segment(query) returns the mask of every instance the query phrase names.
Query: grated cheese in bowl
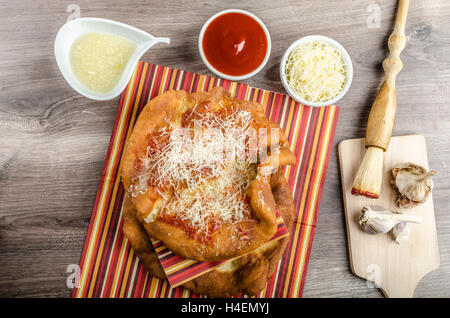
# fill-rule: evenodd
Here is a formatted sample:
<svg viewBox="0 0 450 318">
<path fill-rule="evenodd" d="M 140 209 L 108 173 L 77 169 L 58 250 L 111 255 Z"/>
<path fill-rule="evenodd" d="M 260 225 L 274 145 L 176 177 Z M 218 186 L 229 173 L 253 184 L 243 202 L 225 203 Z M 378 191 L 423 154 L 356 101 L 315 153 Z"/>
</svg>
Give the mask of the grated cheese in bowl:
<svg viewBox="0 0 450 318">
<path fill-rule="evenodd" d="M 318 36 L 310 36 L 302 39 L 293 43 L 286 52 L 281 64 L 281 75 L 285 88 L 293 98 L 300 102 L 313 106 L 322 106 L 335 101 L 344 95 L 347 90 L 352 77 L 352 68 L 350 58 L 344 48 L 330 39 Z M 321 38 L 328 39 L 322 42 Z"/>
</svg>

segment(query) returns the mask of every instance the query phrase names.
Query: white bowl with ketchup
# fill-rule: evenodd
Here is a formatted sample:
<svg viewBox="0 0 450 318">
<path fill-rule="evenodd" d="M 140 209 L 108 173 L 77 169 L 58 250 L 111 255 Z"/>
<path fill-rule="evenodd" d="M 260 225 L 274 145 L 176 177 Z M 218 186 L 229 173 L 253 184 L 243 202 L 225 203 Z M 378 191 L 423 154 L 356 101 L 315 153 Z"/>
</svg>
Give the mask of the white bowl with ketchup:
<svg viewBox="0 0 450 318">
<path fill-rule="evenodd" d="M 263 22 L 256 16 L 248 11 L 237 9 L 229 9 L 217 13 L 209 18 L 204 24 L 200 32 L 198 43 L 200 55 L 203 61 L 210 71 L 222 78 L 234 81 L 244 80 L 253 76 L 259 72 L 265 65 L 269 59 L 271 48 L 271 41 L 269 31 Z"/>
</svg>

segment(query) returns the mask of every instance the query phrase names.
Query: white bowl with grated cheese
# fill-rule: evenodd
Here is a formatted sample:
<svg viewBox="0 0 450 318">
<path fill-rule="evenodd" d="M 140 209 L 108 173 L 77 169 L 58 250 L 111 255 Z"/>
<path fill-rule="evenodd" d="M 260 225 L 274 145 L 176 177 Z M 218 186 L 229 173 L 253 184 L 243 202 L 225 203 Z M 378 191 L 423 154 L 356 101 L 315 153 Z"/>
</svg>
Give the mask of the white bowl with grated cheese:
<svg viewBox="0 0 450 318">
<path fill-rule="evenodd" d="M 350 57 L 344 47 L 334 40 L 325 36 L 315 35 L 311 35 L 300 39 L 291 44 L 285 52 L 281 60 L 280 67 L 280 76 L 284 87 L 290 96 L 295 100 L 305 105 L 317 107 L 330 105 L 335 103 L 345 95 L 351 84 L 353 76 L 353 69 Z"/>
</svg>

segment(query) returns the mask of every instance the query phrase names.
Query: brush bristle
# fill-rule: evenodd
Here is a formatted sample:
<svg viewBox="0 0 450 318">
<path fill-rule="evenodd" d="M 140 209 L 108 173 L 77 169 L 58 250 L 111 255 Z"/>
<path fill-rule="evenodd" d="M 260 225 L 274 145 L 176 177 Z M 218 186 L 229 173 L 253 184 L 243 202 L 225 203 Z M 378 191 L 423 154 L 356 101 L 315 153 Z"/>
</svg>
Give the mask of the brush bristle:
<svg viewBox="0 0 450 318">
<path fill-rule="evenodd" d="M 351 193 L 354 195 L 360 195 L 365 196 L 369 198 L 378 198 L 380 194 L 382 181 L 383 163 L 383 149 L 376 147 L 368 147 L 362 162 L 355 179 L 354 180 Z"/>
</svg>

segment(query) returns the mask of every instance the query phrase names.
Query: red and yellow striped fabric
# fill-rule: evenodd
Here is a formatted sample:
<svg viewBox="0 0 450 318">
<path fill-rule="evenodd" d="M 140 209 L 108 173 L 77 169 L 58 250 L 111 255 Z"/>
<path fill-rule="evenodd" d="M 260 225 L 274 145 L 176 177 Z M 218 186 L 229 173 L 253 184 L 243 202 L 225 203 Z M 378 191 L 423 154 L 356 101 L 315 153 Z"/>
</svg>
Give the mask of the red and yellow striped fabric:
<svg viewBox="0 0 450 318">
<path fill-rule="evenodd" d="M 190 259 L 187 259 L 177 255 L 170 250 L 159 240 L 151 238 L 152 243 L 164 271 L 171 287 L 175 287 L 183 284 L 214 269 L 214 268 L 231 261 L 235 258 L 223 261 L 213 262 L 201 262 Z M 283 220 L 278 211 L 276 211 L 277 215 L 277 230 L 273 237 L 261 246 L 264 246 L 270 243 L 290 235 Z"/>
<path fill-rule="evenodd" d="M 166 67 L 140 62 L 137 67 L 127 87 L 121 96 L 108 151 L 106 157 L 80 262 L 80 279 L 73 293 L 73 297 L 199 297 L 183 287 L 171 288 L 167 281 L 154 278 L 148 274 L 136 256 L 122 233 L 122 207 L 124 192 L 119 173 L 124 145 L 131 132 L 140 111 L 150 99 L 169 89 L 183 89 L 189 92 L 200 90 L 208 90 L 215 86 L 221 86 L 228 90 L 237 98 L 257 101 L 264 106 L 267 116 L 272 120 L 280 124 L 288 136 L 291 147 L 297 158 L 296 166 L 285 167 L 285 175 L 293 194 L 296 211 L 295 221 L 290 236 L 290 241 L 274 275 L 258 297 L 301 297 L 306 275 L 308 262 L 318 214 L 319 206 L 339 111 L 339 107 L 333 106 L 314 108 L 301 105 L 285 95 L 251 87 L 245 84 L 237 83 Z"/>
</svg>

